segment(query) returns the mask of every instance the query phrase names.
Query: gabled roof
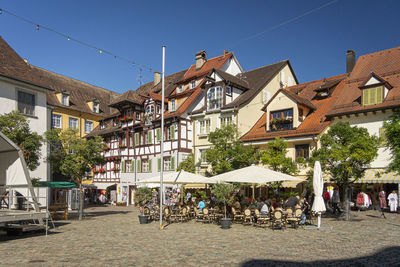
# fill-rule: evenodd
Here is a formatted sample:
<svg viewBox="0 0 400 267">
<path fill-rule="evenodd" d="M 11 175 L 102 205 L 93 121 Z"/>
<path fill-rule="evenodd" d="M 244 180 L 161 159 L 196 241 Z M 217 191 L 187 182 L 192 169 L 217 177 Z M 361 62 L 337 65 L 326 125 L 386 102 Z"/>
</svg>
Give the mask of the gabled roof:
<svg viewBox="0 0 400 267">
<path fill-rule="evenodd" d="M 168 113 L 167 111 L 165 114 L 165 118 L 180 116 L 184 114 L 192 105 L 196 100 L 201 93 L 202 92 L 202 88 L 199 88 L 199 87 L 195 89 L 194 90 L 191 95 L 187 97 L 187 98 L 178 108 L 175 112 Z"/>
<path fill-rule="evenodd" d="M 115 99 L 108 105 L 111 107 L 116 107 L 120 105 L 121 104 L 130 102 L 133 103 L 140 105 L 142 104 L 143 100 L 143 99 L 140 94 L 136 91 L 130 90 L 126 91 L 126 92 Z"/>
<path fill-rule="evenodd" d="M 292 137 L 319 134 L 330 124 L 330 120 L 326 120 L 326 115 L 332 104 L 342 92 L 346 81 L 347 74 L 344 74 L 335 76 L 289 87 L 283 89 L 291 95 L 296 95 L 296 99 L 301 98 L 311 102 L 316 109 L 306 116 L 304 120 L 297 129 L 281 131 L 266 131 L 267 113 L 265 112 L 253 127 L 245 134 L 241 138 L 241 140 L 249 142 L 253 141 L 274 139 L 276 137 L 288 138 Z M 331 96 L 327 98 L 321 99 L 315 98 L 317 93 L 314 89 L 319 86 L 333 80 L 341 80 L 341 82 L 335 86 Z"/>
<path fill-rule="evenodd" d="M 232 52 L 230 52 L 223 55 L 209 59 L 208 59 L 200 69 L 196 69 L 196 64 L 193 64 L 187 71 L 184 75 L 178 82 L 179 83 L 183 83 L 193 79 L 201 77 L 207 75 L 213 68 L 218 69 L 222 68 L 227 61 L 232 57 L 234 56 Z"/>
<path fill-rule="evenodd" d="M 365 55 L 359 57 L 354 68 L 353 69 L 342 93 L 334 104 L 329 112 L 328 117 L 333 117 L 343 115 L 395 108 L 400 106 L 400 47 L 396 47 L 394 48 L 385 50 Z M 363 106 L 361 100 L 362 92 L 361 88 L 371 76 L 372 73 L 378 76 L 392 87 L 389 91 L 382 104 Z"/>
<path fill-rule="evenodd" d="M 282 93 L 289 97 L 291 99 L 298 104 L 304 105 L 305 106 L 313 110 L 317 109 L 316 108 L 312 103 L 311 101 L 307 99 L 302 97 L 295 93 L 285 88 L 286 89 L 281 89 L 276 92 L 272 98 L 266 103 L 262 109 L 264 111 L 266 111 L 267 108 L 270 103 L 273 102 L 276 97 L 279 93 Z"/>
<path fill-rule="evenodd" d="M 363 80 L 365 81 L 361 83 L 359 87 L 360 88 L 367 87 L 368 85 L 367 86 L 368 81 L 372 78 L 374 78 L 379 81 L 380 84 L 384 85 L 389 89 L 393 88 L 394 87 L 390 85 L 389 82 L 384 79 L 378 75 L 372 72 L 368 75 L 368 77 Z"/>
<path fill-rule="evenodd" d="M 215 72 L 223 79 L 229 84 L 229 83 L 235 85 L 240 88 L 247 90 L 249 87 L 249 83 L 246 81 L 236 76 L 234 76 L 226 72 L 219 69 L 215 69 L 215 68 L 209 73 Z"/>
<path fill-rule="evenodd" d="M 4 39 L 0 35 L 0 75 L 14 80 L 22 82 L 41 87 L 48 90 L 52 90 L 42 81 L 42 77 L 27 63 L 10 47 Z"/>
<path fill-rule="evenodd" d="M 178 72 L 165 76 L 165 95 L 166 97 L 170 95 L 175 88 L 175 83 L 183 77 L 183 75 L 187 72 L 187 68 Z M 149 92 L 157 93 L 161 94 L 162 84 L 161 80 L 158 84 L 154 85 L 154 81 L 151 81 L 139 87 L 136 91 L 140 94 L 145 94 Z"/>
<path fill-rule="evenodd" d="M 243 93 L 239 96 L 232 102 L 221 108 L 225 109 L 244 106 L 257 96 L 260 91 L 288 64 L 291 70 L 289 59 L 283 61 L 279 62 L 241 73 L 237 75 L 238 78 L 248 83 L 250 89 Z M 295 78 L 294 71 L 293 73 Z M 297 83 L 297 77 L 296 80 Z"/>
</svg>

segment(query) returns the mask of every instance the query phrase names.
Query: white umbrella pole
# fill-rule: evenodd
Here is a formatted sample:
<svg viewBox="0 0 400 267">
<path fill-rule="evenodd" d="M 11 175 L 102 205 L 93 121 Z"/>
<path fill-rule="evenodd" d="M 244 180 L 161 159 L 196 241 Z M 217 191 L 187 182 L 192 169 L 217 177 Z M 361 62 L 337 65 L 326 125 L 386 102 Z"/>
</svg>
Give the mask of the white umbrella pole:
<svg viewBox="0 0 400 267">
<path fill-rule="evenodd" d="M 320 228 L 321 224 L 321 213 L 318 213 L 318 219 L 317 228 Z"/>
<path fill-rule="evenodd" d="M 163 213 L 162 215 L 163 209 L 164 196 L 163 177 L 163 162 L 164 146 L 163 148 L 164 142 L 164 103 L 165 71 L 165 47 L 167 46 L 162 46 L 162 90 L 161 111 L 161 158 L 160 179 L 160 187 L 159 191 L 160 191 L 159 195 L 160 199 L 160 208 L 159 206 L 160 212 L 160 229 L 163 229 L 163 217 L 162 219 Z"/>
</svg>

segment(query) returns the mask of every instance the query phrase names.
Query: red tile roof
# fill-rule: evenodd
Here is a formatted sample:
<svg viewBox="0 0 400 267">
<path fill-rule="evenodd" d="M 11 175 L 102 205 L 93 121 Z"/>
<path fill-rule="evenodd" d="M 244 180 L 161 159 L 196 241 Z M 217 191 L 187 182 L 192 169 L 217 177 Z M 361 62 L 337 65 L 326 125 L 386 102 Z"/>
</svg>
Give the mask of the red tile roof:
<svg viewBox="0 0 400 267">
<path fill-rule="evenodd" d="M 253 127 L 246 134 L 241 137 L 241 141 L 252 141 L 272 139 L 276 137 L 284 137 L 282 138 L 319 134 L 330 124 L 330 121 L 326 120 L 326 115 L 330 108 L 333 101 L 335 101 L 342 91 L 347 74 L 340 75 L 318 80 L 289 87 L 284 89 L 292 95 L 296 95 L 297 99 L 300 98 L 310 102 L 316 109 L 308 114 L 304 120 L 297 129 L 282 131 L 266 131 L 267 114 L 266 111 Z M 319 99 L 315 98 L 317 93 L 314 89 L 328 82 L 339 79 L 343 80 L 334 89 L 332 94 L 330 97 L 323 99 Z"/>
<path fill-rule="evenodd" d="M 359 57 L 353 70 L 350 75 L 349 79 L 346 83 L 342 93 L 332 107 L 328 114 L 328 117 L 333 117 L 348 114 L 377 110 L 387 109 L 400 106 L 400 47 L 389 49 L 365 55 Z M 360 89 L 371 76 L 372 73 L 387 82 L 389 88 L 392 87 L 382 104 L 363 106 L 361 102 L 361 96 L 362 92 Z"/>
<path fill-rule="evenodd" d="M 230 52 L 223 55 L 207 60 L 201 68 L 197 70 L 196 68 L 196 64 L 194 64 L 189 68 L 185 74 L 178 83 L 182 83 L 188 81 L 192 79 L 201 77 L 207 75 L 213 68 L 218 69 L 222 68 L 227 61 L 228 60 L 232 57 L 234 53 Z"/>
</svg>

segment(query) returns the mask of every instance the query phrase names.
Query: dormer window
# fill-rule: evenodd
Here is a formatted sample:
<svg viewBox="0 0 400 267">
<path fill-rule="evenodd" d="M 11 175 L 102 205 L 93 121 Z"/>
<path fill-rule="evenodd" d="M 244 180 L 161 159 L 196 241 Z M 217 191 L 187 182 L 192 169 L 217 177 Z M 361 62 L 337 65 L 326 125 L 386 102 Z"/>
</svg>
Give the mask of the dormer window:
<svg viewBox="0 0 400 267">
<path fill-rule="evenodd" d="M 177 93 L 179 93 L 183 92 L 183 86 L 179 86 L 178 88 L 177 86 Z"/>
<path fill-rule="evenodd" d="M 171 107 L 170 112 L 172 112 L 176 111 L 176 106 L 175 99 L 173 99 L 169 102 L 172 103 L 170 105 Z"/>
<path fill-rule="evenodd" d="M 67 92 L 62 92 L 61 99 L 61 101 L 62 105 L 67 106 L 69 106 L 69 93 Z"/>
<path fill-rule="evenodd" d="M 99 101 L 97 100 L 93 100 L 93 112 L 95 113 L 99 113 L 100 111 L 99 105 Z"/>
<path fill-rule="evenodd" d="M 383 101 L 384 87 L 382 86 L 375 86 L 377 87 L 366 88 L 362 90 L 362 102 L 363 106 L 381 104 Z"/>
<path fill-rule="evenodd" d="M 196 87 L 196 81 L 192 81 L 191 83 L 191 87 L 192 89 Z"/>
<path fill-rule="evenodd" d="M 281 130 L 288 130 L 293 129 L 293 109 L 286 109 L 288 110 L 275 111 L 270 113 L 270 128 L 272 131 Z"/>
<path fill-rule="evenodd" d="M 144 118 L 145 122 L 146 125 L 151 124 L 151 123 L 154 118 L 154 105 L 148 105 L 145 110 Z"/>
<path fill-rule="evenodd" d="M 208 110 L 212 110 L 219 109 L 222 107 L 223 101 L 223 88 L 220 86 L 216 87 L 214 87 L 209 89 L 207 95 Z"/>
</svg>

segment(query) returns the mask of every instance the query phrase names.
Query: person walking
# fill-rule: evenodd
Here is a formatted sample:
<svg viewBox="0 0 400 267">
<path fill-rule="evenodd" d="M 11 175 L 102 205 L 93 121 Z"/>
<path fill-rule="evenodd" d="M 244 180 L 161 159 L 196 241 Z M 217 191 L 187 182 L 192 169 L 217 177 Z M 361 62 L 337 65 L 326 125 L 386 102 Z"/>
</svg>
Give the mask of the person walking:
<svg viewBox="0 0 400 267">
<path fill-rule="evenodd" d="M 331 201 L 332 201 L 333 213 L 334 214 L 336 214 L 336 210 L 337 210 L 339 215 L 340 215 L 341 211 L 338 205 L 339 205 L 340 201 L 340 197 L 339 192 L 337 188 L 335 188 L 333 194 Z"/>
<path fill-rule="evenodd" d="M 390 212 L 396 212 L 397 210 L 398 201 L 398 197 L 395 191 L 392 191 L 391 195 L 390 193 L 388 197 L 388 198 L 390 210 Z"/>
</svg>

